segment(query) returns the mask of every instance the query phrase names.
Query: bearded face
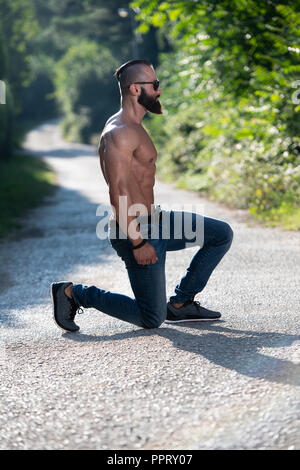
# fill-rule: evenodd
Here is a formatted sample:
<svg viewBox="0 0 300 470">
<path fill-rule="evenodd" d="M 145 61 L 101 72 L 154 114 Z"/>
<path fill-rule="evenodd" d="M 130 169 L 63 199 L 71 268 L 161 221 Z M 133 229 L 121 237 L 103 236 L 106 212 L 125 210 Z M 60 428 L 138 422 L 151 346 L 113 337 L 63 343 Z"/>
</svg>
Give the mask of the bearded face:
<svg viewBox="0 0 300 470">
<path fill-rule="evenodd" d="M 141 87 L 141 93 L 139 97 L 138 98 L 138 103 L 145 107 L 149 112 L 156 114 L 162 114 L 162 107 L 160 101 L 158 100 L 159 96 L 155 98 L 147 94 L 144 87 Z"/>
</svg>

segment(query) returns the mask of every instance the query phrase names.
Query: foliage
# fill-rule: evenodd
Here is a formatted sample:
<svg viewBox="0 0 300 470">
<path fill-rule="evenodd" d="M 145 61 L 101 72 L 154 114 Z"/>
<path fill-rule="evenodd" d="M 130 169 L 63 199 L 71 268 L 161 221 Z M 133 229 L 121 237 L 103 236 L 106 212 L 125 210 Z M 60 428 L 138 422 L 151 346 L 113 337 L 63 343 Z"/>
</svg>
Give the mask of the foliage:
<svg viewBox="0 0 300 470">
<path fill-rule="evenodd" d="M 12 95 L 14 96 L 15 104 L 17 108 L 24 88 L 31 80 L 29 65 L 29 43 L 32 38 L 38 31 L 38 25 L 35 18 L 35 14 L 31 0 L 14 0 L 12 3 L 5 0 L 0 0 L 0 23 L 2 32 L 1 39 L 2 47 L 5 51 L 5 67 L 3 75 L 9 83 Z"/>
<path fill-rule="evenodd" d="M 24 211 L 32 207 L 39 205 L 45 196 L 50 195 L 55 186 L 55 178 L 52 171 L 44 161 L 27 155 L 14 155 L 14 157 L 8 161 L 4 161 L 0 162 L 0 238 L 12 228 L 21 226 L 16 218 L 24 215 Z"/>
<path fill-rule="evenodd" d="M 113 78 L 113 73 L 118 64 L 111 54 L 108 49 L 102 48 L 96 43 L 88 40 L 84 40 L 78 44 L 69 48 L 67 52 L 57 64 L 55 77 L 56 95 L 59 100 L 66 118 L 64 122 L 64 127 L 65 133 L 70 140 L 79 141 L 87 141 L 92 132 L 99 132 L 105 123 L 111 111 L 115 106 L 115 112 L 119 103 L 119 95 L 117 85 Z"/>
<path fill-rule="evenodd" d="M 172 1 L 167 2 L 142 0 L 133 3 L 140 8 L 141 29 L 145 31 L 150 23 L 168 30 L 176 51 L 171 54 L 162 55 L 160 59 L 161 64 L 157 72 L 162 81 L 163 101 L 166 110 L 163 125 L 157 123 L 160 117 L 152 118 L 148 126 L 155 139 L 159 136 L 159 148 L 163 156 L 158 164 L 159 174 L 178 179 L 180 185 L 205 192 L 212 197 L 238 207 L 248 207 L 253 215 L 262 219 L 285 224 L 287 228 L 300 228 L 299 208 L 300 184 L 300 105 L 293 98 L 295 82 L 299 77 L 300 65 L 299 54 L 300 24 L 299 3 L 288 1 L 284 6 L 274 2 L 238 1 L 200 1 L 194 2 Z M 293 213 L 298 221 L 291 222 Z M 288 222 L 283 221 L 286 213 Z"/>
<path fill-rule="evenodd" d="M 30 45 L 31 55 L 29 59 L 31 73 L 34 77 L 33 82 L 27 88 L 22 101 L 23 113 L 21 118 L 33 120 L 40 116 L 40 119 L 47 119 L 58 113 L 56 97 L 60 96 L 59 105 L 65 109 L 66 96 L 62 103 L 61 89 L 56 90 L 56 64 L 71 50 L 87 41 L 98 45 L 102 50 L 108 50 L 115 59 L 116 66 L 132 58 L 132 30 L 130 17 L 121 18 L 118 13 L 118 7 L 128 7 L 128 2 L 120 0 L 112 0 L 108 2 L 104 0 L 70 0 L 62 2 L 57 0 L 31 0 L 35 8 L 36 16 L 40 29 L 39 34 L 32 38 Z M 110 103 L 106 98 L 111 92 L 115 80 L 111 77 L 112 84 L 106 89 L 106 81 L 100 83 L 99 69 L 91 75 L 89 82 L 91 86 L 87 88 L 83 97 L 84 101 L 78 114 L 73 108 L 69 109 L 64 121 L 64 129 L 69 139 L 81 138 L 88 142 L 94 131 L 98 133 L 103 121 L 102 116 L 99 122 L 99 100 L 94 100 L 93 93 L 108 104 L 104 114 L 110 114 L 115 111 L 116 101 L 116 89 L 114 87 Z M 148 34 L 138 43 L 140 55 L 157 64 L 157 43 L 154 28 L 151 27 Z M 73 67 L 74 73 L 67 78 L 70 85 L 73 77 L 72 88 L 78 84 L 76 73 L 80 70 Z M 87 99 L 92 105 L 86 104 L 88 89 L 91 96 Z M 102 68 L 100 59 L 96 65 L 97 69 Z M 77 54 L 72 54 L 75 59 Z"/>
<path fill-rule="evenodd" d="M 38 32 L 38 27 L 34 17 L 34 11 L 30 0 L 15 0 L 11 2 L 0 0 L 0 80 L 4 80 L 6 87 L 6 105 L 0 105 L 0 159 L 6 159 L 12 154 L 14 125 L 14 118 L 21 110 L 20 105 L 21 97 L 24 89 L 28 84 L 31 78 L 30 70 L 28 60 L 29 54 L 28 49 L 30 40 Z"/>
</svg>

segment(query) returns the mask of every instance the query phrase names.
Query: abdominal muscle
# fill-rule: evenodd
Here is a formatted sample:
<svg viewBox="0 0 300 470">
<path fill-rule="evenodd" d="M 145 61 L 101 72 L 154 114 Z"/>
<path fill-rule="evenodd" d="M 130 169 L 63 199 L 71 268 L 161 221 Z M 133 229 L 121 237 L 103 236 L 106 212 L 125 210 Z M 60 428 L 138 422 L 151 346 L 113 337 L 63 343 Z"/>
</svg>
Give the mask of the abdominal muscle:
<svg viewBox="0 0 300 470">
<path fill-rule="evenodd" d="M 147 213 L 151 215 L 151 207 L 154 203 L 154 194 L 153 189 L 155 182 L 155 164 L 146 167 L 138 162 L 133 165 L 133 170 L 136 177 L 137 183 L 138 181 L 140 191 L 144 197 L 142 202 L 147 208 Z M 136 203 L 140 203 L 137 200 Z"/>
<path fill-rule="evenodd" d="M 155 182 L 155 164 L 150 166 L 146 169 L 144 164 L 137 162 L 133 166 L 132 171 L 135 177 L 139 187 L 139 195 L 142 200 L 135 199 L 133 193 L 132 195 L 134 199 L 134 204 L 143 204 L 147 210 L 146 214 L 139 214 L 138 206 L 134 207 L 131 215 L 149 215 L 153 212 L 154 198 L 154 192 L 153 190 Z M 101 166 L 104 177 L 107 183 L 107 179 L 105 173 L 105 163 L 100 157 Z M 116 221 L 116 218 L 113 211 L 111 219 Z M 129 208 L 127 206 L 127 211 Z M 142 209 L 144 210 L 144 206 Z"/>
</svg>

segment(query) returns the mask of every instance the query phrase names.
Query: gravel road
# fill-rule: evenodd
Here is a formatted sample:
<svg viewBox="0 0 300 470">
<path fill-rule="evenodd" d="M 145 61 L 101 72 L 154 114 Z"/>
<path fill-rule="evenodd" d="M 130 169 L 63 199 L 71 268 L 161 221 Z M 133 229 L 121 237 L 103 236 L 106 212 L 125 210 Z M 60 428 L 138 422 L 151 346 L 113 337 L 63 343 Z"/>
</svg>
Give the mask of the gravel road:
<svg viewBox="0 0 300 470">
<path fill-rule="evenodd" d="M 125 267 L 106 240 L 100 240 L 96 235 L 96 226 L 100 219 L 96 213 L 98 206 L 109 203 L 106 186 L 101 174 L 95 147 L 67 143 L 61 138 L 56 121 L 38 127 L 28 135 L 25 146 L 30 152 L 45 159 L 54 169 L 57 175 L 58 190 L 39 207 L 32 210 L 26 215 L 23 228 L 13 232 L 0 243 L 0 334 L 0 357 L 1 373 L 0 396 L 0 449 L 300 449 L 299 407 L 300 345 L 299 327 L 300 233 L 265 227 L 249 220 L 246 212 L 232 209 L 199 198 L 196 193 L 177 189 L 157 181 L 155 187 L 156 202 L 165 208 L 179 204 L 197 205 L 205 215 L 230 222 L 235 234 L 232 247 L 213 273 L 205 290 L 196 297 L 206 306 L 222 311 L 222 321 L 180 326 L 163 324 L 159 329 L 144 330 L 120 321 L 92 309 L 86 309 L 77 321 L 81 328 L 79 334 L 64 333 L 54 325 L 48 285 L 55 280 L 69 280 L 132 295 Z M 167 253 L 167 294 L 171 295 L 196 249 Z"/>
</svg>

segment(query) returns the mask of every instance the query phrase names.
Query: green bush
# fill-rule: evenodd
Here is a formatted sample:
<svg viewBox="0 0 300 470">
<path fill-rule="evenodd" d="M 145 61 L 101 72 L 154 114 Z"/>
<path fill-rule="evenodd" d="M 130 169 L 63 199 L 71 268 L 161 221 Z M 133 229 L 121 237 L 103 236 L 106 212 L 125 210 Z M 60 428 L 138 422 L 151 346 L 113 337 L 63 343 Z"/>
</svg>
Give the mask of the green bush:
<svg viewBox="0 0 300 470">
<path fill-rule="evenodd" d="M 27 155 L 13 155 L 12 158 L 6 161 L 0 161 L 0 237 L 2 237 L 11 229 L 21 225 L 17 218 L 23 216 L 26 210 L 41 204 L 45 196 L 51 194 L 55 187 L 55 176 L 51 168 L 41 159 Z"/>
<path fill-rule="evenodd" d="M 270 224 L 279 224 L 290 229 L 300 229 L 300 133 L 299 104 L 293 99 L 295 82 L 299 80 L 300 64 L 299 44 L 300 38 L 300 17 L 297 2 L 289 0 L 285 3 L 223 0 L 209 2 L 201 1 L 193 2 L 153 0 L 134 0 L 133 5 L 140 8 L 141 31 L 146 31 L 150 24 L 162 29 L 173 44 L 174 53 L 161 55 L 157 75 L 161 79 L 163 94 L 161 99 L 165 109 L 165 117 L 154 117 L 148 121 L 148 128 L 159 149 L 158 171 L 161 176 L 169 180 L 176 181 L 179 186 L 200 191 L 214 199 L 225 202 L 231 206 L 249 209 L 253 216 Z"/>
<path fill-rule="evenodd" d="M 113 108 L 116 112 L 119 104 L 119 95 L 117 84 L 113 78 L 113 73 L 118 64 L 111 54 L 108 49 L 102 48 L 94 42 L 87 40 L 81 42 L 71 47 L 56 65 L 55 72 L 55 92 L 61 106 L 62 110 L 66 116 L 63 126 L 64 134 L 69 140 L 89 142 L 90 137 L 101 130 L 105 122 L 111 113 Z"/>
<path fill-rule="evenodd" d="M 195 87 L 191 88 L 188 83 L 186 95 L 179 93 L 177 88 L 183 85 L 179 83 L 173 84 L 168 82 L 170 76 L 175 76 L 171 64 L 167 75 L 165 63 L 156 73 L 162 78 L 162 99 L 165 109 L 165 115 L 152 117 L 147 122 L 148 129 L 158 147 L 159 153 L 157 168 L 160 176 L 168 181 L 176 181 L 178 186 L 202 192 L 213 199 L 224 202 L 233 207 L 248 208 L 252 215 L 271 224 L 280 224 L 286 228 L 300 229 L 299 205 L 300 195 L 300 138 L 296 135 L 292 136 L 286 130 L 285 122 L 280 122 L 277 108 L 264 97 L 263 103 L 261 97 L 257 95 L 239 98 L 229 94 L 223 96 L 217 84 L 202 85 L 204 93 L 195 94 Z M 175 52 L 172 57 L 166 59 L 177 66 L 176 75 L 180 77 L 181 58 L 182 52 Z"/>
<path fill-rule="evenodd" d="M 8 83 L 5 80 L 6 100 L 6 104 L 0 104 L 0 160 L 7 160 L 11 157 L 13 149 L 13 137 L 12 133 L 13 131 L 14 113 L 13 100 Z"/>
</svg>

